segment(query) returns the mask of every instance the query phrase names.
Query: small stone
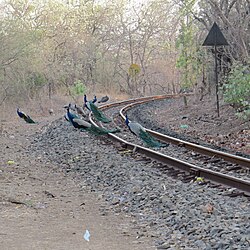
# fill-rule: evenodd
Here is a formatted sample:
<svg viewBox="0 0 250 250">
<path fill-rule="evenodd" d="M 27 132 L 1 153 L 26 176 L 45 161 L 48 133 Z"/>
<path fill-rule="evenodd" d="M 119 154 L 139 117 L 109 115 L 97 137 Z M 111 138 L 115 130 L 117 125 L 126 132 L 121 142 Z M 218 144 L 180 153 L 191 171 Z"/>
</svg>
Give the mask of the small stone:
<svg viewBox="0 0 250 250">
<path fill-rule="evenodd" d="M 169 249 L 170 247 L 169 243 L 163 243 L 162 245 L 158 246 L 157 245 L 157 249 L 160 249 L 158 250 L 163 249 Z"/>
<path fill-rule="evenodd" d="M 205 249 L 206 248 L 206 244 L 201 240 L 198 240 L 193 243 L 197 246 L 198 246 L 198 249 Z"/>
</svg>

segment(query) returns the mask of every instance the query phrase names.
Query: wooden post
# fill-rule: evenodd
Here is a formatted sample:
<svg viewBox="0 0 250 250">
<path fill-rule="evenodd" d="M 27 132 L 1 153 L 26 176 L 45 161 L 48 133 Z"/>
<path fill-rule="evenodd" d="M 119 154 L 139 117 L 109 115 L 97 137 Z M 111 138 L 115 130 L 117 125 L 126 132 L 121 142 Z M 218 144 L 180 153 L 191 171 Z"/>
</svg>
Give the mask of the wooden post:
<svg viewBox="0 0 250 250">
<path fill-rule="evenodd" d="M 187 98 L 184 94 L 183 99 L 185 107 L 187 107 Z"/>
</svg>

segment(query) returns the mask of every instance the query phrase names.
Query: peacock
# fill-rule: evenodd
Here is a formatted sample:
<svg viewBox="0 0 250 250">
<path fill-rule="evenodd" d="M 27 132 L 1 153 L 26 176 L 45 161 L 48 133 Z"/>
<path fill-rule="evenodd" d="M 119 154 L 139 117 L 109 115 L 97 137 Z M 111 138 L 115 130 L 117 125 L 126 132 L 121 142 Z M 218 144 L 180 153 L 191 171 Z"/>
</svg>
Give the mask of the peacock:
<svg viewBox="0 0 250 250">
<path fill-rule="evenodd" d="M 147 146 L 152 147 L 166 147 L 170 145 L 168 144 L 164 144 L 159 142 L 152 137 L 146 130 L 142 125 L 136 122 L 129 121 L 128 117 L 126 114 L 126 118 L 125 122 L 131 132 L 142 139 L 147 145 Z"/>
<path fill-rule="evenodd" d="M 71 123 L 71 121 L 69 117 L 67 116 L 70 115 L 72 120 L 74 118 L 79 118 L 79 116 L 77 114 L 73 113 L 72 113 L 68 110 L 73 110 L 75 109 L 71 104 L 70 102 L 69 104 L 64 106 L 63 108 L 67 108 L 65 109 L 67 110 L 64 116 L 65 120 Z"/>
<path fill-rule="evenodd" d="M 98 127 L 86 121 L 79 118 L 76 118 L 73 114 L 69 112 L 69 107 L 67 110 L 67 116 L 74 127 L 76 128 L 85 130 L 93 134 L 98 135 L 104 135 L 109 133 L 113 133 L 120 132 L 120 129 L 116 128 L 116 129 L 109 130 L 104 128 Z"/>
<path fill-rule="evenodd" d="M 90 103 L 87 99 L 87 97 L 85 93 L 84 95 L 84 108 L 85 106 L 88 110 L 92 110 L 90 108 Z"/>
<path fill-rule="evenodd" d="M 66 120 L 72 123 L 71 120 L 75 118 L 80 119 L 80 118 L 77 114 L 73 113 L 72 114 L 69 110 L 71 109 L 70 105 L 68 105 L 66 114 L 64 115 L 66 116 L 64 116 Z"/>
<path fill-rule="evenodd" d="M 95 103 L 97 101 L 97 97 L 95 95 L 92 101 L 88 101 L 87 98 L 86 94 L 84 94 L 84 107 L 85 107 L 89 110 L 91 111 L 90 104 L 91 103 Z"/>
<path fill-rule="evenodd" d="M 94 97 L 92 101 L 92 103 L 95 103 L 97 100 L 97 98 L 95 94 Z"/>
<path fill-rule="evenodd" d="M 98 102 L 99 103 L 103 103 L 108 101 L 109 99 L 110 98 L 106 95 L 107 96 L 103 96 Z"/>
<path fill-rule="evenodd" d="M 94 101 L 87 101 L 87 97 L 88 96 L 84 95 L 84 101 L 85 107 L 91 111 L 96 119 L 99 121 L 106 123 L 112 122 L 111 121 L 111 120 L 105 116 L 103 112 L 92 102 Z"/>
<path fill-rule="evenodd" d="M 26 123 L 28 123 L 32 124 L 36 123 L 33 119 L 32 120 L 30 116 L 25 114 L 24 112 L 20 111 L 19 107 L 18 109 L 17 107 L 17 112 L 18 116 L 26 121 Z"/>
</svg>

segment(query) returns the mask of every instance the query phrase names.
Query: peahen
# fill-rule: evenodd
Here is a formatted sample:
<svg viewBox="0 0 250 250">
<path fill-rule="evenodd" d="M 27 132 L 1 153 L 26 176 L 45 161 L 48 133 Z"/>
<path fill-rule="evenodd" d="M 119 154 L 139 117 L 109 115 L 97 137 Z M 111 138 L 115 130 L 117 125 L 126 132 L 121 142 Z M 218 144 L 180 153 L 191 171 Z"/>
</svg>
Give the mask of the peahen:
<svg viewBox="0 0 250 250">
<path fill-rule="evenodd" d="M 77 111 L 78 115 L 80 115 L 84 117 L 86 117 L 86 113 L 85 113 L 83 108 L 75 104 L 75 110 Z"/>
<path fill-rule="evenodd" d="M 26 123 L 28 123 L 32 124 L 36 123 L 30 116 L 25 114 L 25 113 L 21 111 L 19 110 L 21 109 L 17 108 L 17 112 L 18 116 L 26 121 Z"/>
<path fill-rule="evenodd" d="M 94 101 L 87 101 L 87 97 L 88 96 L 84 95 L 84 103 L 88 110 L 92 111 L 92 112 L 94 116 L 97 120 L 102 122 L 107 123 L 111 122 L 111 120 L 105 116 L 103 112 L 100 110 L 99 109 L 93 102 Z"/>
<path fill-rule="evenodd" d="M 104 135 L 109 133 L 113 133 L 120 132 L 120 129 L 116 128 L 116 129 L 109 130 L 104 128 L 98 127 L 86 121 L 79 118 L 74 117 L 74 115 L 73 114 L 69 112 L 69 107 L 67 110 L 67 116 L 74 127 L 79 129 L 83 129 L 93 134 L 98 135 Z"/>
<path fill-rule="evenodd" d="M 147 145 L 147 146 L 152 147 L 166 147 L 170 144 L 165 144 L 161 143 L 156 140 L 147 132 L 143 126 L 136 122 L 129 121 L 128 117 L 126 114 L 126 118 L 125 122 L 131 132 L 135 134 L 137 136 L 141 138 Z"/>
<path fill-rule="evenodd" d="M 69 106 L 69 110 L 70 109 L 74 111 L 75 111 L 75 107 L 70 103 L 69 104 L 62 107 L 67 109 Z"/>
<path fill-rule="evenodd" d="M 107 95 L 103 97 L 97 102 L 99 103 L 103 103 L 108 101 L 109 99 L 109 97 Z"/>
</svg>

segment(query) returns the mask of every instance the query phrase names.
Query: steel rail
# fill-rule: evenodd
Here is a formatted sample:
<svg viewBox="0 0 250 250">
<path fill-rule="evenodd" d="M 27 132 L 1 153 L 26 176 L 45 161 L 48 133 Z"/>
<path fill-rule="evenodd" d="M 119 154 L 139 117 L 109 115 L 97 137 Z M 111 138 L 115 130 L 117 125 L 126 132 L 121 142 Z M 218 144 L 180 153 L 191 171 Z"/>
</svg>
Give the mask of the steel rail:
<svg viewBox="0 0 250 250">
<path fill-rule="evenodd" d="M 136 144 L 128 142 L 121 138 L 109 132 L 108 137 L 113 140 L 117 141 L 126 146 L 126 148 L 147 156 L 155 160 L 163 163 L 168 164 L 185 172 L 194 174 L 198 177 L 203 177 L 213 182 L 221 184 L 238 189 L 244 192 L 248 195 L 250 195 L 250 182 L 234 177 L 224 174 L 219 173 L 208 169 L 205 169 L 172 157 L 163 154 Z M 118 106 L 122 104 L 131 102 L 136 100 L 134 99 L 132 100 L 124 101 L 101 106 L 102 109 L 107 108 Z M 98 126 L 91 117 L 92 113 L 90 112 L 89 116 L 90 122 L 96 126 Z M 143 102 L 147 99 L 145 97 L 144 100 L 139 101 L 139 103 Z"/>
<path fill-rule="evenodd" d="M 190 150 L 209 156 L 221 158 L 229 162 L 235 163 L 245 167 L 250 168 L 250 159 L 243 157 L 231 154 L 217 150 L 209 148 L 199 145 L 185 141 L 166 135 L 160 133 L 149 129 L 146 129 L 146 131 L 156 138 L 164 142 L 172 143 L 172 144 L 184 147 Z M 120 110 L 120 114 L 125 121 L 125 115 L 122 113 L 124 112 L 136 105 L 138 103 L 133 103 L 128 105 L 127 105 Z"/>
<path fill-rule="evenodd" d="M 164 95 L 160 95 L 144 97 L 130 99 L 122 101 L 114 102 L 108 104 L 104 104 L 98 107 L 101 109 L 106 109 L 114 107 L 119 106 L 122 104 L 129 104 L 133 103 L 140 104 L 145 103 L 151 101 L 164 99 L 171 98 L 171 99 L 176 98 L 187 95 L 189 94 L 176 94 L 174 95 L 166 94 Z"/>
</svg>

